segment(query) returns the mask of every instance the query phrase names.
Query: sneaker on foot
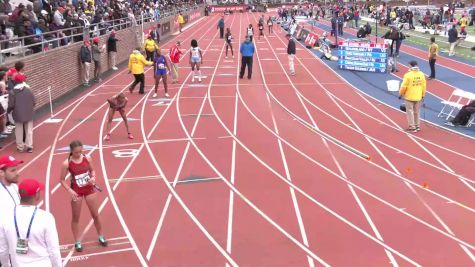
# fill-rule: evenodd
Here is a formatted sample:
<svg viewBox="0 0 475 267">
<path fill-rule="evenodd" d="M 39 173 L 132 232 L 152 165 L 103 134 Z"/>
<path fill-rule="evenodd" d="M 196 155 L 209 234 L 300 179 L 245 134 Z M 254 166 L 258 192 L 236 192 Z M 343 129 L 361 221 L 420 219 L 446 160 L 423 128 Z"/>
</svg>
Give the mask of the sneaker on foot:
<svg viewBox="0 0 475 267">
<path fill-rule="evenodd" d="M 33 148 L 30 147 L 26 149 L 26 152 L 29 153 L 33 153 Z"/>
<path fill-rule="evenodd" d="M 118 68 L 114 66 L 114 67 L 111 68 L 114 70 L 118 70 Z"/>
<path fill-rule="evenodd" d="M 453 122 L 449 121 L 444 124 L 452 127 L 455 127 L 456 126 Z"/>
<path fill-rule="evenodd" d="M 134 139 L 133 135 L 130 133 L 128 133 L 128 138 L 130 139 Z"/>
<path fill-rule="evenodd" d="M 82 245 L 80 241 L 77 241 L 75 244 L 75 248 L 76 252 L 82 252 L 83 248 L 82 249 Z"/>
<path fill-rule="evenodd" d="M 110 139 L 110 134 L 107 134 L 105 138 L 105 141 L 109 141 Z"/>
<path fill-rule="evenodd" d="M 152 97 L 155 98 L 157 97 L 157 94 L 155 92 Z"/>
<path fill-rule="evenodd" d="M 102 236 L 99 236 L 99 239 L 98 239 L 101 246 L 106 247 L 108 246 L 108 243 L 104 236 L 100 235 Z"/>
<path fill-rule="evenodd" d="M 169 97 L 171 96 L 167 93 L 165 93 L 165 97 Z"/>
</svg>

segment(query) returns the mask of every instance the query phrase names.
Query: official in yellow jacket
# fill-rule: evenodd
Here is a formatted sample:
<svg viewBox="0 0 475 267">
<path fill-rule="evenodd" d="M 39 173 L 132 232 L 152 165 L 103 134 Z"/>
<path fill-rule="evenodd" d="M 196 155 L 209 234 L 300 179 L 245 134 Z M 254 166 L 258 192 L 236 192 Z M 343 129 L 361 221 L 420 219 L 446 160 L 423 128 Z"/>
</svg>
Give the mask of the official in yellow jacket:
<svg viewBox="0 0 475 267">
<path fill-rule="evenodd" d="M 147 61 L 140 51 L 140 48 L 136 48 L 132 53 L 129 58 L 128 68 L 130 73 L 134 74 L 135 79 L 133 83 L 129 88 L 130 93 L 132 93 L 137 83 L 141 83 L 140 84 L 139 94 L 144 94 L 144 86 L 145 79 L 144 72 L 144 68 L 147 64 L 148 67 L 154 63 L 150 61 Z"/>
<path fill-rule="evenodd" d="M 155 53 L 159 48 L 155 41 L 150 34 L 146 40 L 145 39 L 144 45 L 144 49 L 146 53 L 146 60 L 151 61 L 153 62 Z"/>
<path fill-rule="evenodd" d="M 405 102 L 406 110 L 406 114 L 409 126 L 410 127 L 406 130 L 414 133 L 420 131 L 420 108 L 426 93 L 426 79 L 424 73 L 420 71 L 416 61 L 412 61 L 409 63 L 411 67 L 408 72 L 404 76 L 403 81 L 400 88 L 400 97 L 404 98 Z"/>
<path fill-rule="evenodd" d="M 179 14 L 177 18 L 177 22 L 179 26 L 179 32 L 181 33 L 183 28 L 184 22 L 184 18 L 181 12 L 179 12 Z"/>
</svg>

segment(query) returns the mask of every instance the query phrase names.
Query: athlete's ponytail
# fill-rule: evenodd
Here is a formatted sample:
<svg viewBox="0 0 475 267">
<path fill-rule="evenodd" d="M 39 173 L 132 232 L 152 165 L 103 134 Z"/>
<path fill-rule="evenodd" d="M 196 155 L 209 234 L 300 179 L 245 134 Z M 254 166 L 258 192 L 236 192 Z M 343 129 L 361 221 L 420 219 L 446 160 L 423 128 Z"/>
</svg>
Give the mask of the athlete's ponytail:
<svg viewBox="0 0 475 267">
<path fill-rule="evenodd" d="M 71 142 L 69 146 L 70 148 L 69 159 L 72 155 L 72 151 L 75 150 L 73 149 L 77 147 L 81 147 L 83 146 L 82 142 L 78 140 L 75 140 Z"/>
</svg>

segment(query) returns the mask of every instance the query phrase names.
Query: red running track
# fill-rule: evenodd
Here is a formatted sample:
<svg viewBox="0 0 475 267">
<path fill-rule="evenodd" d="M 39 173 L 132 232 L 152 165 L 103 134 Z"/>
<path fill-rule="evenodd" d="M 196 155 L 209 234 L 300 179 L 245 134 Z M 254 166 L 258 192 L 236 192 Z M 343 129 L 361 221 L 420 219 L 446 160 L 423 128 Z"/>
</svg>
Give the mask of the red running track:
<svg viewBox="0 0 475 267">
<path fill-rule="evenodd" d="M 204 51 L 203 84 L 191 84 L 186 54 L 180 69 L 181 83 L 170 86 L 170 101 L 151 98 L 152 72 L 146 71 L 146 95 L 129 94 L 128 114 L 136 140 L 127 140 L 124 127 L 119 120 L 115 125 L 111 141 L 103 141 L 106 110 L 105 99 L 126 88 L 132 79 L 124 70 L 64 106 L 56 117 L 64 120 L 58 124 L 40 124 L 35 131 L 35 153 L 18 155 L 27 162 L 22 168 L 22 177 L 45 177 L 49 193 L 42 204 L 56 216 L 64 263 L 69 266 L 391 266 L 473 266 L 475 237 L 471 228 L 475 222 L 474 178 L 469 168 L 474 162 L 473 141 L 426 124 L 418 135 L 404 133 L 405 115 L 359 92 L 300 45 L 295 59 L 297 76 L 287 76 L 286 41 L 279 29 L 272 35 L 255 42 L 254 74 L 252 80 L 238 79 L 239 59 L 224 58 L 224 43 L 215 30 L 218 16 L 210 16 L 164 44 L 165 49 L 176 40 L 181 40 L 185 47 L 195 37 Z M 68 154 L 61 148 L 78 138 L 88 145 L 104 190 L 98 197 L 105 232 L 111 244 L 107 249 L 98 246 L 90 218 L 84 209 L 81 220 L 82 238 L 85 248 L 82 253 L 74 253 L 71 245 L 69 196 L 58 185 L 60 164 Z M 257 16 L 252 14 L 236 14 L 225 18 L 235 37 L 235 51 L 243 40 L 244 28 L 250 23 L 256 24 Z M 321 137 L 316 129 L 325 132 L 341 142 L 372 156 L 369 162 L 332 141 Z M 11 145 L 4 150 L 10 153 L 15 149 Z"/>
</svg>

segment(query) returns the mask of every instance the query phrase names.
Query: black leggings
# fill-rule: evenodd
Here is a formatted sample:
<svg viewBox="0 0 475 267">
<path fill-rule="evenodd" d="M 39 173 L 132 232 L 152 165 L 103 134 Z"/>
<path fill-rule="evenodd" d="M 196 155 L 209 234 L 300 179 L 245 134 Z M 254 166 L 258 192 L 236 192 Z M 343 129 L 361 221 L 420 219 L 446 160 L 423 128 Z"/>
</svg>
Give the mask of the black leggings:
<svg viewBox="0 0 475 267">
<path fill-rule="evenodd" d="M 144 73 L 141 74 L 134 74 L 135 79 L 133 83 L 130 88 L 130 91 L 133 91 L 138 82 L 139 83 L 140 83 L 139 93 L 142 94 L 144 94 L 144 82 L 145 78 Z"/>
<path fill-rule="evenodd" d="M 226 57 L 228 54 L 228 49 L 229 47 L 231 51 L 231 55 L 234 56 L 232 44 L 231 43 L 227 43 L 226 46 Z"/>
</svg>

